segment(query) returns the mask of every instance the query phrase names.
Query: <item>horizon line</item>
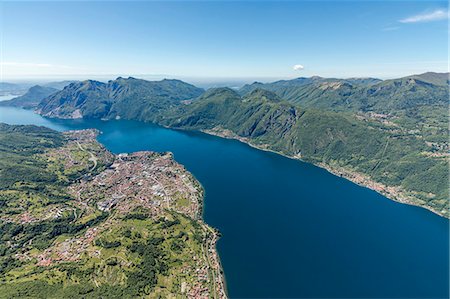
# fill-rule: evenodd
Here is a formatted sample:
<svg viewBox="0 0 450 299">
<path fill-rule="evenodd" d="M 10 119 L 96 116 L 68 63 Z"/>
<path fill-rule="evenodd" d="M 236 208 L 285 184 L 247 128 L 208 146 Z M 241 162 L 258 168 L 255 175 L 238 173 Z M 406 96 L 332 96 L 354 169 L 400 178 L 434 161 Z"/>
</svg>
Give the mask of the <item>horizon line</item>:
<svg viewBox="0 0 450 299">
<path fill-rule="evenodd" d="M 120 77 L 125 78 L 134 77 L 132 78 L 148 80 L 142 77 L 157 77 L 158 80 L 169 79 L 189 80 L 190 79 L 199 80 L 206 82 L 230 81 L 255 80 L 253 81 L 262 80 L 264 81 L 269 80 L 291 80 L 299 78 L 310 78 L 317 77 L 333 79 L 340 79 L 344 80 L 347 79 L 362 78 L 360 79 L 368 78 L 386 80 L 400 78 L 428 73 L 446 74 L 450 74 L 449 70 L 443 72 L 430 70 L 425 72 L 416 73 L 412 73 L 408 75 L 392 76 L 369 76 L 365 75 L 361 76 L 356 75 L 343 77 L 335 76 L 312 75 L 308 76 L 198 76 L 180 75 L 158 74 L 123 74 L 119 73 L 103 74 L 71 74 L 33 75 L 23 74 L 25 75 L 7 77 L 3 73 L 3 77 L 0 81 L 0 83 L 5 83 L 13 81 L 28 81 L 61 79 L 62 80 L 77 80 L 82 81 L 89 80 L 93 77 L 103 77 L 103 80 L 113 80 Z M 81 77 L 85 79 L 80 79 Z"/>
</svg>

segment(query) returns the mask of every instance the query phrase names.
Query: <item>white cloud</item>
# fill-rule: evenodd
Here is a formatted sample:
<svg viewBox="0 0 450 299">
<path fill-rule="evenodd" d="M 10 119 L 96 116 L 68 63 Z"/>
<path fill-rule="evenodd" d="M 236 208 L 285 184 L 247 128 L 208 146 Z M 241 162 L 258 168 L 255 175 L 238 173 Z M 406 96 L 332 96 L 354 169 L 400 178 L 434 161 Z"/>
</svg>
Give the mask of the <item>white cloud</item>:
<svg viewBox="0 0 450 299">
<path fill-rule="evenodd" d="M 304 69 L 304 66 L 299 64 L 297 64 L 293 66 L 293 70 L 298 71 L 299 71 Z"/>
<path fill-rule="evenodd" d="M 428 22 L 442 20 L 448 19 L 449 17 L 449 11 L 447 10 L 442 9 L 438 9 L 431 12 L 425 13 L 420 14 L 412 16 L 399 20 L 400 23 L 409 23 Z"/>
</svg>

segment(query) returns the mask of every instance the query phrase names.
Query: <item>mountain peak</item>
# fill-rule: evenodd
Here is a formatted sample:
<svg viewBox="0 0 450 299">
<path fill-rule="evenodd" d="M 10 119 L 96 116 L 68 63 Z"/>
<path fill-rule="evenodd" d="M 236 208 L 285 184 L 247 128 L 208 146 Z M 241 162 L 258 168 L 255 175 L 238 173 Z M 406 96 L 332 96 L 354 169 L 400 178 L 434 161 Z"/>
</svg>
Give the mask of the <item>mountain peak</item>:
<svg viewBox="0 0 450 299">
<path fill-rule="evenodd" d="M 127 78 L 119 77 L 115 80 L 111 80 L 106 83 L 93 80 L 87 80 L 69 85 L 69 87 L 46 98 L 39 104 L 38 109 L 39 113 L 51 117 L 74 118 L 84 117 L 89 118 L 113 118 L 118 116 L 126 118 L 141 117 L 145 112 L 147 117 L 152 117 L 155 110 L 162 110 L 171 108 L 181 104 L 181 101 L 189 100 L 198 97 L 204 90 L 182 81 L 150 81 L 129 77 Z M 152 106 L 154 110 L 147 108 Z"/>
<path fill-rule="evenodd" d="M 33 91 L 42 89 L 44 88 L 40 85 L 35 85 L 31 87 L 30 87 L 28 91 Z"/>
<path fill-rule="evenodd" d="M 425 72 L 427 73 L 425 73 L 419 74 L 406 77 L 404 78 L 413 79 L 417 79 L 422 81 L 428 83 L 436 85 L 445 86 L 450 84 L 450 73 Z"/>
<path fill-rule="evenodd" d="M 272 92 L 261 88 L 257 88 L 252 91 L 243 97 L 245 101 L 258 100 L 264 100 L 268 101 L 277 102 L 281 101 L 281 98 L 279 96 Z"/>
<path fill-rule="evenodd" d="M 234 90 L 228 87 L 220 87 L 218 88 L 211 88 L 207 90 L 204 94 L 200 96 L 200 98 L 205 99 L 213 97 L 222 98 L 240 98 L 239 94 Z"/>
<path fill-rule="evenodd" d="M 96 90 L 105 86 L 106 84 L 102 82 L 94 80 L 86 80 L 79 83 L 80 84 L 75 83 L 70 85 L 70 86 L 87 90 Z"/>
<path fill-rule="evenodd" d="M 40 102 L 42 100 L 48 96 L 58 91 L 59 90 L 51 87 L 47 87 L 36 85 L 29 88 L 27 92 L 23 95 L 9 100 L 0 102 L 0 106 L 10 106 L 19 107 L 27 109 L 35 108 Z"/>
<path fill-rule="evenodd" d="M 118 77 L 114 80 L 110 80 L 109 82 L 122 81 L 126 81 L 139 80 L 141 80 L 134 77 L 130 76 L 127 78 L 125 78 L 120 76 Z"/>
</svg>

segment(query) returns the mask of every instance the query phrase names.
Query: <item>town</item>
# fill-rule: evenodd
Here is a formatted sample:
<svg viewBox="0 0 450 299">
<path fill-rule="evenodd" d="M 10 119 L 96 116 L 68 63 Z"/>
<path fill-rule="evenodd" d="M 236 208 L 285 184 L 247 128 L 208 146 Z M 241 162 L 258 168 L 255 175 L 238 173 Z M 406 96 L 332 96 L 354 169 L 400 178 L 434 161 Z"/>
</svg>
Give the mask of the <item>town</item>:
<svg viewBox="0 0 450 299">
<path fill-rule="evenodd" d="M 61 278 L 61 266 L 75 264 L 77 268 L 98 269 L 91 276 L 96 287 L 107 284 L 126 286 L 126 273 L 133 272 L 143 259 L 129 251 L 137 244 L 142 244 L 142 237 L 159 240 L 164 259 L 160 261 L 169 264 L 168 269 L 159 274 L 152 294 L 169 298 L 178 295 L 190 298 L 226 298 L 222 269 L 216 247 L 219 233 L 202 221 L 203 189 L 197 180 L 181 165 L 176 162 L 170 152 L 160 153 L 146 151 L 113 155 L 95 140 L 100 131 L 89 130 L 63 132 L 65 141 L 63 146 L 52 148 L 38 155 L 37 159 L 44 161 L 66 186 L 68 200 L 58 204 L 45 205 L 40 208 L 2 218 L 6 221 L 28 225 L 38 224 L 44 221 L 69 221 L 69 226 L 81 227 L 79 231 L 62 234 L 53 241 L 49 247 L 38 251 L 33 246 L 33 238 L 22 250 L 15 254 L 15 258 L 22 262 L 34 263 L 48 277 L 55 281 Z M 6 274 L 6 280 L 36 279 L 35 272 L 21 269 Z M 104 270 L 110 273 L 108 279 L 102 278 Z"/>
</svg>

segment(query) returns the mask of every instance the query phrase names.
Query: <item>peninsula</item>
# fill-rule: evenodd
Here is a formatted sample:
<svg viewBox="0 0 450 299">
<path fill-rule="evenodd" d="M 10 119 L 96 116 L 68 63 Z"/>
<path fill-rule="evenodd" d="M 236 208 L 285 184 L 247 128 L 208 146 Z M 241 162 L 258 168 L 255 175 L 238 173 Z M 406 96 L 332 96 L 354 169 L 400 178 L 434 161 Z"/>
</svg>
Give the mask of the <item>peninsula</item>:
<svg viewBox="0 0 450 299">
<path fill-rule="evenodd" d="M 148 298 L 226 298 L 223 276 L 218 255 L 215 248 L 219 233 L 202 221 L 203 189 L 197 180 L 181 165 L 174 161 L 171 153 L 140 152 L 114 155 L 96 141 L 98 131 L 92 129 L 60 133 L 44 127 L 0 124 L 1 168 L 0 192 L 1 196 L 0 226 L 2 239 L 1 246 L 0 291 L 7 297 L 33 297 L 70 298 L 82 296 L 93 298 L 143 297 Z"/>
</svg>

